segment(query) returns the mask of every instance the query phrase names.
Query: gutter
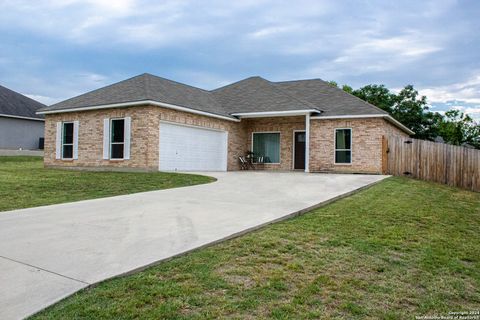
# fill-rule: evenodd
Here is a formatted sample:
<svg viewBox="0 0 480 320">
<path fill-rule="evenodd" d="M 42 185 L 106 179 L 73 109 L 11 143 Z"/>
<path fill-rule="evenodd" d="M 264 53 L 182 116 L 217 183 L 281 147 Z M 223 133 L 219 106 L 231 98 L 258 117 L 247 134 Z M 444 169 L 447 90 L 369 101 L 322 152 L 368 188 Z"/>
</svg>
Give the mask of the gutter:
<svg viewBox="0 0 480 320">
<path fill-rule="evenodd" d="M 348 119 L 369 118 L 383 118 L 399 128 L 406 132 L 410 135 L 414 135 L 415 133 L 407 127 L 397 120 L 388 114 L 373 114 L 369 115 L 350 115 L 328 116 L 312 116 L 311 118 L 312 120 L 343 119 Z"/>
<path fill-rule="evenodd" d="M 241 120 L 233 118 L 212 113 L 202 111 L 185 107 L 164 103 L 159 102 L 151 100 L 142 100 L 140 101 L 128 102 L 108 104 L 102 105 L 81 107 L 77 108 L 64 109 L 58 110 L 52 110 L 38 111 L 37 114 L 49 114 L 64 113 L 84 111 L 105 109 L 114 108 L 122 108 L 134 106 L 145 105 L 151 105 L 189 113 L 201 115 L 219 119 L 232 121 L 237 122 Z"/>
<path fill-rule="evenodd" d="M 4 117 L 20 119 L 29 120 L 40 121 L 44 122 L 46 120 L 39 118 L 28 117 L 22 116 L 17 116 L 4 114 L 0 114 L 0 117 Z M 38 112 L 35 113 L 39 114 Z"/>
<path fill-rule="evenodd" d="M 308 115 L 312 113 L 320 113 L 320 111 L 316 109 L 305 109 L 303 110 L 298 110 L 278 111 L 256 112 L 236 113 L 232 113 L 231 115 L 236 117 L 243 118 L 252 118 L 271 117 L 292 116 Z"/>
</svg>

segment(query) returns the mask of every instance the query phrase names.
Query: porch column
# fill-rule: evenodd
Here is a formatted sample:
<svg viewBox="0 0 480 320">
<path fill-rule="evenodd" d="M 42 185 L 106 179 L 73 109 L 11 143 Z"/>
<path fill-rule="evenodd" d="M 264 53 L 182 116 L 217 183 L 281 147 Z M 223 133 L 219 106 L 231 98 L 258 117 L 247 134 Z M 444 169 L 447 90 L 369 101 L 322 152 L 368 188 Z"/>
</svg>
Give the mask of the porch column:
<svg viewBox="0 0 480 320">
<path fill-rule="evenodd" d="M 308 113 L 306 114 L 305 125 L 305 172 L 309 172 L 309 161 L 310 137 L 310 113 Z"/>
</svg>

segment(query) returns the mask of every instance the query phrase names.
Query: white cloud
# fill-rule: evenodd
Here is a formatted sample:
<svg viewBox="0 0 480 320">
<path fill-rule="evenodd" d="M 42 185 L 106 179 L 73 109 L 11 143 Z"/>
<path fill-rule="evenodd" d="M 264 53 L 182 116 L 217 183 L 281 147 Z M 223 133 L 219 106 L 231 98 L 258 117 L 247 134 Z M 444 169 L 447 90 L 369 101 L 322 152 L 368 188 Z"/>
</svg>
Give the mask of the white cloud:
<svg viewBox="0 0 480 320">
<path fill-rule="evenodd" d="M 465 81 L 451 84 L 447 85 L 431 87 L 426 87 L 419 90 L 420 94 L 426 95 L 431 102 L 443 102 L 459 100 L 470 103 L 476 103 L 480 104 L 480 71 L 478 71 L 476 75 Z"/>
<path fill-rule="evenodd" d="M 409 30 L 400 36 L 386 37 L 373 37 L 369 35 L 365 35 L 359 39 L 349 47 L 341 52 L 339 56 L 333 60 L 336 68 L 347 67 L 362 72 L 377 72 L 398 69 L 401 65 L 405 65 L 435 52 L 442 50 L 440 37 L 432 35 L 424 35 L 419 32 Z"/>
<path fill-rule="evenodd" d="M 444 114 L 446 110 L 455 109 L 467 114 L 477 121 L 480 121 L 480 70 L 476 74 L 466 81 L 440 86 L 419 88 L 418 90 L 420 95 L 425 95 L 432 111 Z M 392 92 L 397 93 L 403 89 L 398 87 L 390 89 Z"/>
<path fill-rule="evenodd" d="M 55 73 L 52 76 L 52 80 L 47 82 L 43 77 L 24 74 L 17 77 L 15 82 L 11 82 L 6 86 L 11 89 L 21 93 L 33 99 L 41 102 L 47 105 L 50 105 L 58 102 L 87 92 L 124 79 L 126 75 L 120 75 L 114 78 L 95 73 L 82 71 L 61 74 Z"/>
<path fill-rule="evenodd" d="M 258 29 L 253 32 L 249 33 L 247 36 L 252 38 L 255 39 L 263 40 L 263 39 L 272 37 L 282 35 L 289 33 L 293 31 L 297 31 L 302 27 L 296 25 L 292 26 L 282 25 L 277 25 L 275 26 L 270 26 Z"/>
<path fill-rule="evenodd" d="M 354 55 L 363 52 L 372 52 L 389 53 L 402 56 L 411 57 L 423 56 L 423 55 L 441 50 L 441 48 L 435 45 L 429 43 L 415 32 L 410 32 L 405 35 L 387 38 L 374 39 L 368 40 L 355 46 L 346 52 Z"/>
<path fill-rule="evenodd" d="M 46 105 L 51 105 L 58 102 L 62 100 L 62 99 L 51 97 L 50 97 L 39 95 L 25 93 L 21 93 L 24 95 L 30 98 L 40 102 Z"/>
<path fill-rule="evenodd" d="M 211 90 L 231 83 L 239 79 L 226 78 L 210 72 L 204 71 L 180 70 L 176 70 L 175 73 L 178 81 L 207 90 Z"/>
<path fill-rule="evenodd" d="M 450 108 L 453 109 L 458 110 L 462 112 L 470 115 L 476 118 L 480 117 L 480 105 L 474 106 L 455 105 Z M 461 101 L 460 103 L 462 103 Z"/>
<path fill-rule="evenodd" d="M 10 13 L 2 19 L 4 25 L 14 24 L 19 27 L 54 38 L 63 39 L 85 44 L 94 42 L 99 43 L 104 42 L 107 38 L 111 44 L 112 37 L 119 40 L 124 36 L 117 32 L 119 27 L 127 25 L 140 26 L 147 20 L 157 20 L 159 25 L 173 15 L 162 16 L 162 12 L 174 14 L 175 9 L 184 5 L 179 2 L 171 1 L 165 1 L 158 4 L 146 6 L 138 0 L 47 0 L 34 2 L 25 0 L 16 1 L 6 0 L 0 4 L 0 11 Z M 27 15 L 28 19 L 17 19 Z M 165 32 L 159 28 L 156 32 Z"/>
<path fill-rule="evenodd" d="M 455 103 L 447 108 L 445 108 L 449 110 L 452 109 L 458 110 L 463 113 L 467 114 L 476 121 L 480 123 L 480 104 L 475 104 L 467 103 L 464 101 L 458 101 L 459 105 L 456 105 Z M 444 113 L 445 111 L 441 112 Z"/>
<path fill-rule="evenodd" d="M 0 21 L 0 26 L 7 28 L 12 25 L 31 32 L 56 39 L 67 40 L 75 44 L 108 46 L 114 44 L 130 44 L 141 45 L 147 48 L 153 47 L 176 46 L 188 41 L 196 41 L 213 37 L 226 32 L 236 32 L 229 27 L 233 24 L 242 24 L 235 20 L 234 16 L 259 5 L 262 1 L 241 1 L 231 5 L 218 0 L 210 3 L 191 1 L 166 0 L 158 2 L 145 0 L 46 0 L 33 2 L 28 0 L 6 0 L 0 3 L 0 12 L 4 15 Z M 19 17 L 28 17 L 28 19 L 19 19 Z"/>
</svg>

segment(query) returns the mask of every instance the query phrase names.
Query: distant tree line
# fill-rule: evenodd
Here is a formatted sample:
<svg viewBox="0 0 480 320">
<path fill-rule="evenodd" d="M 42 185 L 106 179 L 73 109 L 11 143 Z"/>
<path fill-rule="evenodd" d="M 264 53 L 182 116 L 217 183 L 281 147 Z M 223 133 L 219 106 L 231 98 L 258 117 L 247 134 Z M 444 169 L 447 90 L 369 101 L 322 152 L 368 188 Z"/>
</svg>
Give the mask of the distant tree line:
<svg viewBox="0 0 480 320">
<path fill-rule="evenodd" d="M 341 89 L 388 112 L 394 118 L 415 132 L 414 138 L 430 140 L 442 140 L 446 143 L 457 145 L 467 145 L 480 149 L 480 123 L 475 121 L 468 115 L 456 109 L 449 110 L 442 114 L 430 111 L 426 96 L 420 96 L 417 90 L 411 85 L 407 85 L 397 95 L 383 85 L 372 84 L 356 89 L 344 84 Z M 330 84 L 339 87 L 336 82 L 330 80 Z"/>
</svg>

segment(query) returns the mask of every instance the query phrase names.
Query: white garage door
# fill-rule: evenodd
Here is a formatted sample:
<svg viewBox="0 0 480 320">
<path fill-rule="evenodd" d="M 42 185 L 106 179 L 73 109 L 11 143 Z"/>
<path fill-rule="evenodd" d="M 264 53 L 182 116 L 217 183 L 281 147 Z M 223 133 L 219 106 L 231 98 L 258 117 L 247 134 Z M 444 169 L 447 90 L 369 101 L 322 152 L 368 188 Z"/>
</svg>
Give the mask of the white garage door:
<svg viewBox="0 0 480 320">
<path fill-rule="evenodd" d="M 169 123 L 160 122 L 159 165 L 160 171 L 227 171 L 227 132 L 187 126 L 178 125 Z"/>
</svg>

